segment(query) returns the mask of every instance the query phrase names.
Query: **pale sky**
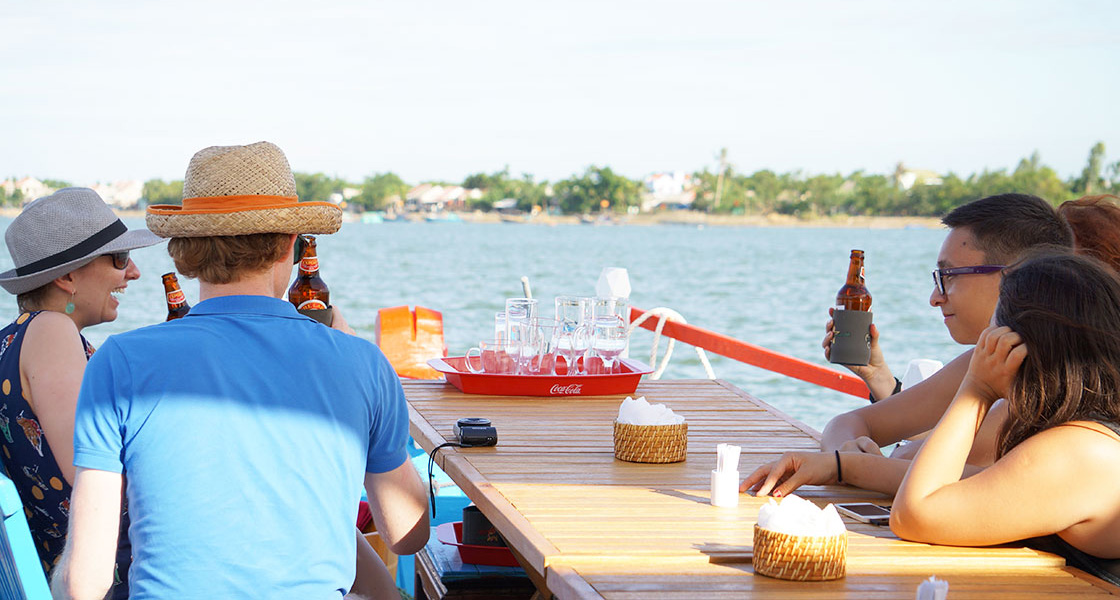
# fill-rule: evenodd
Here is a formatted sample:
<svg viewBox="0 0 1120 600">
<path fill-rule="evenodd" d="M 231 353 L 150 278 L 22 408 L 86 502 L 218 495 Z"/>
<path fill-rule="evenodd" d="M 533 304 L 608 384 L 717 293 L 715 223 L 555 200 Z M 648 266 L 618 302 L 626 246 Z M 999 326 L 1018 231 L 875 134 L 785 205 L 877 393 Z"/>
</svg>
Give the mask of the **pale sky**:
<svg viewBox="0 0 1120 600">
<path fill-rule="evenodd" d="M 410 183 L 435 179 L 458 181 L 468 174 L 509 169 L 556 181 L 597 164 L 636 178 L 656 171 L 714 169 L 722 146 L 737 171 L 891 172 L 900 159 L 909 166 L 962 174 L 1014 166 L 1034 150 L 1064 178 L 1080 171 L 1094 142 L 1106 142 L 1109 163 L 1120 159 L 1120 77 L 1120 2 L 1080 0 L 800 1 L 701 0 L 427 1 L 345 1 L 35 2 L 0 0 L 0 177 L 31 175 L 83 184 L 121 179 L 181 178 L 191 154 L 204 146 L 274 141 L 285 150 L 295 171 L 328 173 L 356 181 L 376 172 L 394 171 Z"/>
</svg>

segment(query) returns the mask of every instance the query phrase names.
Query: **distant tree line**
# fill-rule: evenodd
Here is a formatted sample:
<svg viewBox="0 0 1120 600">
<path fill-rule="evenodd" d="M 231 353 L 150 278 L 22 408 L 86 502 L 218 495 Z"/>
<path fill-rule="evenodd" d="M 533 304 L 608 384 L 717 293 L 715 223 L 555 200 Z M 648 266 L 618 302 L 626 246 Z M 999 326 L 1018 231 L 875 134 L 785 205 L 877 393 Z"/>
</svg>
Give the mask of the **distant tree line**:
<svg viewBox="0 0 1120 600">
<path fill-rule="evenodd" d="M 939 216 L 968 201 L 997 193 L 1016 192 L 1035 194 L 1055 204 L 1087 194 L 1115 192 L 1120 189 L 1120 162 L 1106 163 L 1104 144 L 1099 142 L 1091 148 L 1086 165 L 1079 175 L 1064 180 L 1051 168 L 1043 164 L 1037 152 L 1021 160 L 1014 170 L 986 170 L 966 176 L 951 172 L 940 176 L 937 184 L 917 182 L 907 188 L 900 181 L 901 168 L 892 174 L 873 174 L 862 172 L 808 175 L 800 171 L 777 173 L 767 169 L 743 174 L 730 165 L 719 182 L 719 173 L 707 169 L 693 174 L 695 194 L 692 210 L 729 214 L 785 214 L 805 217 L 839 215 Z M 497 172 L 471 174 L 460 183 L 428 182 L 445 186 L 455 185 L 482 190 L 481 198 L 470 200 L 468 208 L 489 211 L 501 200 L 514 199 L 518 209 L 529 210 L 535 206 L 565 214 L 582 214 L 601 211 L 622 212 L 640 204 L 644 184 L 616 173 L 609 167 L 589 166 L 583 173 L 553 182 L 536 180 L 531 174 L 511 175 L 508 166 Z M 295 173 L 297 192 L 301 201 L 327 201 L 333 194 L 349 188 L 360 191 L 346 202 L 360 210 L 383 210 L 403 198 L 412 187 L 392 172 L 369 175 L 359 184 L 320 174 Z M 182 192 L 182 182 L 153 179 L 144 184 L 143 196 L 149 204 L 179 204 Z"/>
</svg>

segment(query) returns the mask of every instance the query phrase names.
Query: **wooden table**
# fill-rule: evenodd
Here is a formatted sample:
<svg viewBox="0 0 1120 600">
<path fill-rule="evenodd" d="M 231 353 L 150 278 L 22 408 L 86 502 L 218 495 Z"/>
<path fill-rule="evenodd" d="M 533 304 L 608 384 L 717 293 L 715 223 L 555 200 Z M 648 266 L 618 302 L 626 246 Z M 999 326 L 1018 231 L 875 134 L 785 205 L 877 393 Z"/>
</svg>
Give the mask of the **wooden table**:
<svg viewBox="0 0 1120 600">
<path fill-rule="evenodd" d="M 664 403 L 689 422 L 688 457 L 684 462 L 664 465 L 626 463 L 613 458 L 612 424 L 623 396 L 548 398 L 468 395 L 443 382 L 404 382 L 410 409 L 411 433 L 426 451 L 455 438 L 451 428 L 460 417 L 489 417 L 498 431 L 497 447 L 439 450 L 436 461 L 499 529 L 539 589 L 560 598 L 652 598 L 791 597 L 912 598 L 919 582 L 933 574 L 949 581 L 951 598 L 1008 597 L 1045 593 L 1064 596 L 1120 595 L 1120 589 L 1065 566 L 1062 558 L 1022 547 L 976 548 L 944 547 L 901 541 L 887 529 L 845 520 L 850 534 L 846 578 L 830 582 L 789 582 L 754 575 L 751 563 L 754 523 L 763 499 L 741 494 L 738 508 L 716 508 L 709 504 L 710 471 L 715 468 L 717 442 L 741 445 L 741 476 L 788 450 L 818 450 L 819 433 L 721 380 L 643 382 L 634 395 L 643 395 L 652 403 Z M 846 486 L 806 486 L 796 493 L 815 502 L 869 501 L 890 504 L 884 495 Z"/>
</svg>

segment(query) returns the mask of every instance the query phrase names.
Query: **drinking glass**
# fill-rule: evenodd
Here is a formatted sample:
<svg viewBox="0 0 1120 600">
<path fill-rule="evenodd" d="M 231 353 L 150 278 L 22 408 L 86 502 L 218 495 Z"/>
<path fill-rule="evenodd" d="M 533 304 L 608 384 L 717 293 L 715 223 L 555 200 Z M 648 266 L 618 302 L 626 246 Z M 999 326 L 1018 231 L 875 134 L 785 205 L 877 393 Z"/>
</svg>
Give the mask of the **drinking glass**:
<svg viewBox="0 0 1120 600">
<path fill-rule="evenodd" d="M 531 361 L 529 368 L 530 374 L 539 375 L 553 375 L 555 370 L 557 347 L 557 334 L 559 327 L 558 321 L 551 319 L 536 318 L 529 323 L 536 331 L 536 335 L 539 336 L 536 346 L 537 354 Z"/>
<path fill-rule="evenodd" d="M 565 358 L 566 374 L 574 375 L 579 373 L 579 360 L 586 352 L 589 346 L 589 334 L 588 329 L 592 320 L 592 298 L 584 296 L 566 296 L 562 295 L 555 298 L 556 318 L 558 325 L 556 338 L 558 353 Z"/>
<path fill-rule="evenodd" d="M 507 337 L 512 337 L 513 332 L 517 325 L 527 322 L 537 316 L 537 307 L 538 303 L 536 299 L 524 298 L 510 298 L 506 300 L 506 331 Z"/>
<path fill-rule="evenodd" d="M 516 373 L 522 375 L 529 374 L 529 366 L 533 358 L 539 354 L 540 336 L 540 329 L 533 326 L 530 321 L 516 322 L 508 322 L 509 330 L 509 353 L 513 356 L 517 366 Z"/>
<path fill-rule="evenodd" d="M 507 326 L 506 314 L 504 311 L 496 312 L 495 319 L 495 340 L 502 340 L 506 339 L 508 329 Z"/>
<path fill-rule="evenodd" d="M 596 324 L 616 321 L 627 327 L 630 322 L 630 313 L 628 300 L 624 298 L 604 297 L 596 297 L 591 300 L 591 305 L 592 319 Z"/>
<path fill-rule="evenodd" d="M 506 340 L 487 340 L 480 341 L 478 346 L 470 348 L 467 352 L 464 359 L 467 370 L 472 373 L 507 374 L 515 373 L 515 361 L 510 352 L 510 346 Z M 479 366 L 476 369 L 472 361 L 473 354 L 477 354 Z"/>
<path fill-rule="evenodd" d="M 587 325 L 581 325 L 570 329 L 560 328 L 556 339 L 557 351 L 565 360 L 566 375 L 577 375 L 581 372 L 579 360 L 587 353 L 590 345 Z"/>
<path fill-rule="evenodd" d="M 592 298 L 581 296 L 557 296 L 555 300 L 556 314 L 556 320 L 562 324 L 564 329 L 569 331 L 579 326 L 590 322 L 592 317 Z"/>
<path fill-rule="evenodd" d="M 610 320 L 598 321 L 593 324 L 591 336 L 591 353 L 602 361 L 602 367 L 606 374 L 613 373 L 616 360 L 626 347 L 627 343 L 627 326 L 612 318 Z"/>
</svg>

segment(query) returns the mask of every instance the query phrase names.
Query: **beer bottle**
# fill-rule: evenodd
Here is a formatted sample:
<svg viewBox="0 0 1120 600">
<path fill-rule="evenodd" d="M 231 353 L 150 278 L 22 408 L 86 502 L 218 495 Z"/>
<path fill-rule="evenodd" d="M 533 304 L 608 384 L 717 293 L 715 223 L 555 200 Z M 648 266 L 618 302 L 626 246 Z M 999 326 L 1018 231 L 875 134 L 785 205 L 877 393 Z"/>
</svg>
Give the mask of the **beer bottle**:
<svg viewBox="0 0 1120 600">
<path fill-rule="evenodd" d="M 872 298 L 865 284 L 864 271 L 864 251 L 853 248 L 850 255 L 850 263 L 846 283 L 838 292 L 836 300 L 836 308 L 841 310 L 870 311 Z"/>
<path fill-rule="evenodd" d="M 301 236 L 304 240 L 303 251 L 300 257 L 298 275 L 288 290 L 288 300 L 300 310 L 323 310 L 329 308 L 329 288 L 318 274 L 319 268 L 316 247 L 316 240 L 312 235 Z"/>
<path fill-rule="evenodd" d="M 181 289 L 174 272 L 170 272 L 162 275 L 168 309 L 167 321 L 181 318 L 187 315 L 190 309 L 184 293 Z"/>
</svg>

